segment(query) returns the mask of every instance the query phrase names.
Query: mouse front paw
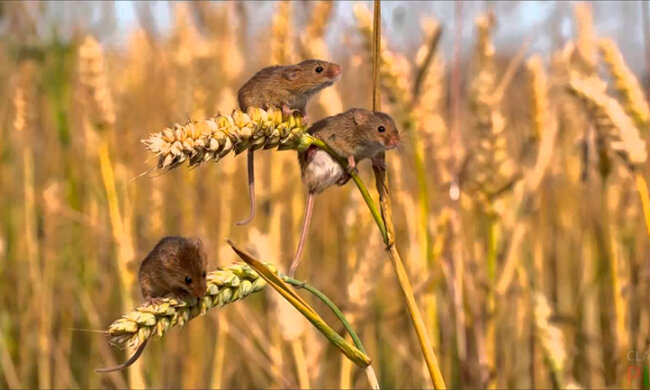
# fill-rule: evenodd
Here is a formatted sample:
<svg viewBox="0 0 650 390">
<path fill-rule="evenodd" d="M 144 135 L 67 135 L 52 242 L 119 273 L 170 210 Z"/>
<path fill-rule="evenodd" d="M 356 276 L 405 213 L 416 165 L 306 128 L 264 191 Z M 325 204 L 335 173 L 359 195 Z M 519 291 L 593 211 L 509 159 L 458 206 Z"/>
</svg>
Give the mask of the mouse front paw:
<svg viewBox="0 0 650 390">
<path fill-rule="evenodd" d="M 353 156 L 348 156 L 347 161 L 348 163 L 347 172 L 350 176 L 358 174 L 358 169 L 357 169 L 355 160 Z"/>
<path fill-rule="evenodd" d="M 281 109 L 284 117 L 285 116 L 291 116 L 295 114 L 296 113 L 301 114 L 302 119 L 306 118 L 306 113 L 300 110 L 301 109 L 295 109 L 291 108 L 286 104 L 282 104 Z"/>
<path fill-rule="evenodd" d="M 157 306 L 163 303 L 163 297 L 147 297 L 145 300 L 145 305 L 152 306 Z"/>
</svg>

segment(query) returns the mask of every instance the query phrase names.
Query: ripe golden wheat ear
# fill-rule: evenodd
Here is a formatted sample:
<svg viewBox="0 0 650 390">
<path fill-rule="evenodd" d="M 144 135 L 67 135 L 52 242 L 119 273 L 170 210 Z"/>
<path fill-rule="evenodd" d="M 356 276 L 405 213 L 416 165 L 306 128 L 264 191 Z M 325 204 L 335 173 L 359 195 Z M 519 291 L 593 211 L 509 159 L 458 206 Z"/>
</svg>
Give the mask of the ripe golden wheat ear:
<svg viewBox="0 0 650 390">
<path fill-rule="evenodd" d="M 647 159 L 647 154 L 645 144 L 633 120 L 626 114 L 624 109 L 617 101 L 606 94 L 604 82 L 594 77 L 584 78 L 574 74 L 570 80 L 568 88 L 571 93 L 578 97 L 586 109 L 593 115 L 596 127 L 602 134 L 610 148 L 623 158 L 629 166 L 634 167 L 642 165 Z"/>
<path fill-rule="evenodd" d="M 96 40 L 91 36 L 86 36 L 82 44 L 79 48 L 79 69 L 80 81 L 85 91 L 92 115 L 94 120 L 99 127 L 111 126 L 116 122 L 115 110 L 113 98 L 108 85 L 105 62 L 102 48 Z"/>
<path fill-rule="evenodd" d="M 644 96 L 645 96 L 637 79 L 627 66 L 615 42 L 610 38 L 604 38 L 599 41 L 599 48 L 605 64 L 612 76 L 614 82 L 614 86 L 622 101 L 623 107 L 628 115 L 633 119 L 637 127 L 642 131 L 646 131 L 650 122 L 650 109 Z"/>
<path fill-rule="evenodd" d="M 147 149 L 159 157 L 158 168 L 165 171 L 181 165 L 187 160 L 191 166 L 208 161 L 217 161 L 233 151 L 237 154 L 249 149 L 255 150 L 277 148 L 281 150 L 291 149 L 304 150 L 310 145 L 309 139 L 306 135 L 306 125 L 298 114 L 283 118 L 282 111 L 275 109 L 249 108 L 247 112 L 236 110 L 230 115 L 219 114 L 214 117 L 199 121 L 190 121 L 183 125 L 177 124 L 158 133 L 154 133 L 141 141 L 146 145 Z"/>
</svg>

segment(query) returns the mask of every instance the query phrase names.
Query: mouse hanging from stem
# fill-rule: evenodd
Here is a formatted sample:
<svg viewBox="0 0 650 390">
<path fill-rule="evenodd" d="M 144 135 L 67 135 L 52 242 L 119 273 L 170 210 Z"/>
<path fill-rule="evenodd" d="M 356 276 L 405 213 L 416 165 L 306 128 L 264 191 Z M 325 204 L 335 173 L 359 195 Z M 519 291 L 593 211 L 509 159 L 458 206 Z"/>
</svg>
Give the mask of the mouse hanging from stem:
<svg viewBox="0 0 650 390">
<path fill-rule="evenodd" d="M 356 171 L 356 164 L 365 159 L 371 159 L 373 164 L 381 169 L 386 169 L 385 161 L 376 157 L 379 153 L 399 146 L 399 133 L 394 121 L 390 116 L 382 112 L 374 112 L 366 109 L 354 108 L 340 114 L 325 118 L 315 123 L 308 129 L 308 133 L 324 141 L 333 150 L 348 162 L 349 173 L 325 151 L 314 146 L 299 154 L 302 178 L 308 188 L 308 192 L 302 228 L 298 245 L 294 258 L 289 270 L 289 276 L 293 277 L 300 262 L 307 233 L 310 225 L 315 195 L 320 194 L 334 184 L 343 185 L 351 178 L 350 173 Z"/>
<path fill-rule="evenodd" d="M 238 92 L 238 102 L 241 110 L 245 111 L 250 107 L 256 107 L 266 109 L 273 107 L 281 109 L 285 117 L 299 111 L 307 121 L 306 104 L 311 97 L 321 90 L 332 85 L 341 77 L 342 71 L 339 65 L 321 60 L 309 59 L 294 65 L 274 66 L 263 68 L 244 84 Z M 236 223 L 238 225 L 246 225 L 252 221 L 256 213 L 256 208 L 254 174 L 254 150 L 250 148 L 247 155 L 248 177 L 248 186 L 250 205 L 248 217 Z"/>
<path fill-rule="evenodd" d="M 161 239 L 140 265 L 138 276 L 141 292 L 147 304 L 158 304 L 164 296 L 174 295 L 180 298 L 191 297 L 199 299 L 205 295 L 207 290 L 207 257 L 203 249 L 203 245 L 199 239 L 169 236 Z M 139 357 L 146 347 L 148 339 L 146 339 L 126 362 L 114 367 L 96 369 L 95 372 L 104 373 L 122 370 L 133 364 Z"/>
</svg>

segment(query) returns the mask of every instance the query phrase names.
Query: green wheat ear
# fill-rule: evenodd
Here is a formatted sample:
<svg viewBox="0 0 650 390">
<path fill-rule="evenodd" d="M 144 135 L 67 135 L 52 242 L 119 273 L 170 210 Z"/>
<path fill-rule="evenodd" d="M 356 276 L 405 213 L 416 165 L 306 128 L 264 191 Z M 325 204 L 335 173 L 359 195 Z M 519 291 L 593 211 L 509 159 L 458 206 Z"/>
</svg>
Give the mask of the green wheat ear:
<svg viewBox="0 0 650 390">
<path fill-rule="evenodd" d="M 234 110 L 231 115 L 219 114 L 213 117 L 200 121 L 190 121 L 183 125 L 177 124 L 160 132 L 151 134 L 149 138 L 142 140 L 147 149 L 159 157 L 158 168 L 166 171 L 181 165 L 188 160 L 190 166 L 199 164 L 206 161 L 217 161 L 231 152 L 238 154 L 246 150 L 269 149 L 276 147 L 280 150 L 292 149 L 301 151 L 310 146 L 310 137 L 306 137 L 307 126 L 299 115 L 284 116 L 280 110 L 271 108 L 267 110 L 251 107 L 245 112 L 238 110 Z"/>
<path fill-rule="evenodd" d="M 215 307 L 220 307 L 246 297 L 261 290 L 266 286 L 266 282 L 249 266 L 243 263 L 237 263 L 227 267 L 207 274 L 207 291 L 205 296 L 199 300 L 184 300 L 170 296 L 163 298 L 160 303 L 143 305 L 124 315 L 109 326 L 108 330 L 111 344 L 121 348 L 136 348 L 146 340 L 155 335 L 161 337 L 171 328 L 177 325 L 182 326 L 188 321 L 200 315 Z M 266 264 L 273 272 L 277 272 L 273 265 Z"/>
</svg>

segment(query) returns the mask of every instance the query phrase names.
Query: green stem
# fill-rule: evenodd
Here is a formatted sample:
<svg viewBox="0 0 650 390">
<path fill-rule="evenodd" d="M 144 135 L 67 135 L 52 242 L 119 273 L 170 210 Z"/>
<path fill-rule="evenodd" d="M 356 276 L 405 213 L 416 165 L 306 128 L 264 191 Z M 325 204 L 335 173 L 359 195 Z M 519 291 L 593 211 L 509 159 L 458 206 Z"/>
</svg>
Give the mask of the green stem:
<svg viewBox="0 0 650 390">
<path fill-rule="evenodd" d="M 317 289 L 306 282 L 297 280 L 285 275 L 281 275 L 281 278 L 286 282 L 298 288 L 303 288 L 313 294 L 329 307 L 341 322 L 352 339 L 356 347 L 365 354 L 367 354 L 358 336 L 350 324 L 345 318 L 343 314 L 337 306 L 324 294 Z"/>
<path fill-rule="evenodd" d="M 349 173 L 360 192 L 381 232 L 384 242 L 388 242 L 388 237 L 385 225 L 383 219 L 379 210 L 375 204 L 365 185 L 356 172 L 351 172 L 347 161 L 332 149 L 323 141 L 309 135 L 305 135 L 311 138 L 311 144 L 327 152 Z"/>
</svg>

